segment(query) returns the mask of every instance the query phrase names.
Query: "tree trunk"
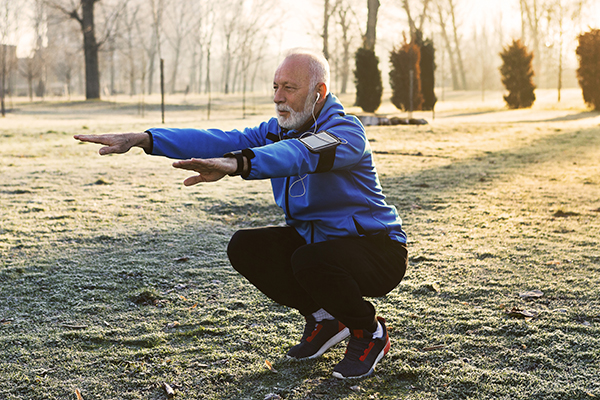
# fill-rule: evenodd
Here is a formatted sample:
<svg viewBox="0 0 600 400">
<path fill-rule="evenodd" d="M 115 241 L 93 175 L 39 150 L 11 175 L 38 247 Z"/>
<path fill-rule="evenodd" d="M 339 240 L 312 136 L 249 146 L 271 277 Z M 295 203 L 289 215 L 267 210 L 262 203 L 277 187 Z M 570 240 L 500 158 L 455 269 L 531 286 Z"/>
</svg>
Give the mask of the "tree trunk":
<svg viewBox="0 0 600 400">
<path fill-rule="evenodd" d="M 329 16 L 330 18 L 329 11 L 329 0 L 324 0 L 324 15 L 323 36 L 323 54 L 326 59 L 329 59 L 328 40 L 328 34 Z"/>
<path fill-rule="evenodd" d="M 75 15 L 75 11 L 72 13 L 72 17 L 78 20 L 81 26 L 84 42 L 84 50 L 85 72 L 86 86 L 85 88 L 87 100 L 100 99 L 99 65 L 98 58 L 98 46 L 95 34 L 94 19 L 94 7 L 96 0 L 81 0 L 82 13 L 81 17 Z"/>
<path fill-rule="evenodd" d="M 211 102 L 211 95 L 210 74 L 210 57 L 211 53 L 210 44 L 207 50 L 207 62 L 206 79 L 205 90 L 208 95 L 207 112 L 207 119 L 210 120 Z"/>
<path fill-rule="evenodd" d="M 453 0 L 449 0 L 450 9 L 452 22 L 453 31 L 453 35 L 455 46 L 456 54 L 461 81 L 461 85 L 463 90 L 467 90 L 466 75 L 460 50 L 460 41 L 458 36 L 454 5 Z"/>
<path fill-rule="evenodd" d="M 342 44 L 343 52 L 342 56 L 341 75 L 341 93 L 344 94 L 347 92 L 347 83 L 349 78 L 350 68 L 350 48 L 351 40 L 349 36 L 350 23 L 351 23 L 349 18 L 347 18 L 348 9 L 340 8 L 338 11 L 340 22 L 340 26 L 342 30 Z"/>
<path fill-rule="evenodd" d="M 379 0 L 368 0 L 368 17 L 366 35 L 365 33 L 364 47 L 368 50 L 375 51 L 376 35 L 377 15 L 380 4 Z"/>
<path fill-rule="evenodd" d="M 403 8 L 404 8 L 407 15 L 410 32 L 410 37 L 412 38 L 416 31 L 416 26 L 410 12 L 410 6 L 409 8 L 408 0 L 403 0 Z"/>
<path fill-rule="evenodd" d="M 454 52 L 452 48 L 451 43 L 446 30 L 445 17 L 443 14 L 442 9 L 439 3 L 437 4 L 438 10 L 439 24 L 443 39 L 445 44 L 446 50 L 449 56 L 450 62 L 451 74 L 453 86 L 453 90 L 459 90 L 459 84 L 457 71 L 454 56 Z"/>
<path fill-rule="evenodd" d="M 6 114 L 5 107 L 5 89 L 6 85 L 7 65 L 7 49 L 8 45 L 0 44 L 2 51 L 2 61 L 0 77 L 0 111 L 3 118 Z"/>
<path fill-rule="evenodd" d="M 200 47 L 200 50 L 198 58 L 198 81 L 197 92 L 198 94 L 202 93 L 202 84 L 203 78 L 202 80 L 203 74 L 203 64 L 204 52 L 202 47 Z"/>
<path fill-rule="evenodd" d="M 176 91 L 176 84 L 178 69 L 181 47 L 180 43 L 179 42 L 175 50 L 174 61 L 173 69 L 172 73 L 171 82 L 171 94 L 174 94 Z"/>
<path fill-rule="evenodd" d="M 540 83 L 539 78 L 541 74 L 542 65 L 540 43 L 540 14 L 538 14 L 537 0 L 533 0 L 532 6 L 531 8 L 526 0 L 521 0 L 521 6 L 524 10 L 526 15 L 531 33 L 531 37 L 533 41 L 534 66 L 534 81 L 538 87 Z"/>
</svg>

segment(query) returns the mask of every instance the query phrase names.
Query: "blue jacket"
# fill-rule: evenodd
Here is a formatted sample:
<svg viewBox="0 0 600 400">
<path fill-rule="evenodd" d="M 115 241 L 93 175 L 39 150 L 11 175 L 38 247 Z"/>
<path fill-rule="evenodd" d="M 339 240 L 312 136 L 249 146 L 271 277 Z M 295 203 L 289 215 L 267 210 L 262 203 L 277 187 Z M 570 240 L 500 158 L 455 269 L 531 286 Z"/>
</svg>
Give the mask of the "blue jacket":
<svg viewBox="0 0 600 400">
<path fill-rule="evenodd" d="M 341 103 L 330 93 L 317 119 L 317 132 L 326 131 L 338 137 L 343 143 L 333 149 L 319 153 L 312 152 L 297 138 L 315 130 L 314 125 L 297 131 L 281 129 L 275 117 L 255 127 L 232 131 L 187 129 L 154 128 L 149 130 L 153 143 L 152 154 L 179 159 L 220 157 L 229 152 L 242 150 L 249 160 L 250 170 L 243 175 L 244 179 L 270 179 L 276 203 L 284 211 L 287 224 L 294 227 L 308 244 L 338 238 L 371 235 L 384 233 L 394 240 L 406 243 L 406 235 L 402 228 L 396 208 L 386 203 L 373 161 L 371 149 L 363 126 L 357 118 L 346 114 Z"/>
</svg>

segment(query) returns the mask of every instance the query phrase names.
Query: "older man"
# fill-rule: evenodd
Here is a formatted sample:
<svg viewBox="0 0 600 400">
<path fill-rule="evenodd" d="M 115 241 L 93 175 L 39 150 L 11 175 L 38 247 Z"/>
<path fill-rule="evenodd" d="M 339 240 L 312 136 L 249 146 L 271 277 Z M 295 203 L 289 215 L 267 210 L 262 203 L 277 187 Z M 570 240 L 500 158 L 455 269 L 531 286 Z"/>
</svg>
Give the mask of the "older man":
<svg viewBox="0 0 600 400">
<path fill-rule="evenodd" d="M 285 213 L 287 226 L 240 230 L 233 235 L 227 250 L 232 266 L 262 292 L 277 303 L 297 309 L 305 317 L 306 323 L 301 341 L 289 350 L 287 357 L 298 360 L 311 359 L 322 355 L 326 350 L 350 336 L 344 358 L 335 366 L 333 375 L 338 378 L 358 378 L 371 374 L 382 357 L 389 351 L 390 343 L 384 319 L 377 316 L 373 305 L 363 298 L 384 296 L 398 285 L 404 275 L 407 262 L 406 238 L 396 209 L 385 202 L 364 128 L 356 117 L 347 115 L 337 98 L 329 92 L 329 65 L 322 55 L 306 50 L 295 49 L 289 52 L 274 74 L 274 98 L 277 116 L 257 127 L 234 131 L 155 128 L 139 133 L 74 136 L 79 140 L 103 144 L 99 154 L 124 153 L 134 146 L 142 147 L 147 153 L 178 159 L 172 166 L 198 172 L 184 181 L 185 185 L 216 181 L 227 175 L 240 175 L 244 179 L 270 179 L 276 202 Z"/>
</svg>

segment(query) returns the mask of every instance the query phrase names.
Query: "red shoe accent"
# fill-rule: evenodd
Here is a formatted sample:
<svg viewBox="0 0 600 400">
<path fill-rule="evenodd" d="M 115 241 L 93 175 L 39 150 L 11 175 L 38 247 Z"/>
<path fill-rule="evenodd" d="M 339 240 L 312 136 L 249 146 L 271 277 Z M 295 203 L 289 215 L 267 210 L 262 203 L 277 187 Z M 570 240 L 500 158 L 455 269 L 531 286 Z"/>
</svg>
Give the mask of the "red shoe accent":
<svg viewBox="0 0 600 400">
<path fill-rule="evenodd" d="M 358 330 L 353 330 L 353 336 L 357 337 L 358 338 L 363 338 L 363 330 L 361 329 L 356 329 Z"/>
<path fill-rule="evenodd" d="M 311 342 L 316 336 L 322 328 L 324 326 L 321 324 L 317 324 L 316 328 L 315 329 L 312 333 L 306 340 L 307 342 Z"/>
<path fill-rule="evenodd" d="M 365 361 L 366 358 L 373 347 L 375 342 L 371 341 L 367 349 L 365 349 L 364 354 L 358 359 L 361 361 Z"/>
</svg>

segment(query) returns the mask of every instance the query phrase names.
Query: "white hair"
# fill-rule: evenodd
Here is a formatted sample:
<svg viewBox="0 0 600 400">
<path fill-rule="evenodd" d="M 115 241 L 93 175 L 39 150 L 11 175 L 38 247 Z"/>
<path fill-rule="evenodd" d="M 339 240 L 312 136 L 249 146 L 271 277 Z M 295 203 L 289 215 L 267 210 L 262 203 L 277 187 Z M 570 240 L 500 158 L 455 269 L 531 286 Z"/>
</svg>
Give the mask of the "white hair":
<svg viewBox="0 0 600 400">
<path fill-rule="evenodd" d="M 305 48 L 294 48 L 287 51 L 285 55 L 285 59 L 298 55 L 308 56 L 309 60 L 310 85 L 310 89 L 314 91 L 319 83 L 323 83 L 326 85 L 327 93 L 329 93 L 330 85 L 330 67 L 328 62 L 322 53 Z"/>
</svg>

